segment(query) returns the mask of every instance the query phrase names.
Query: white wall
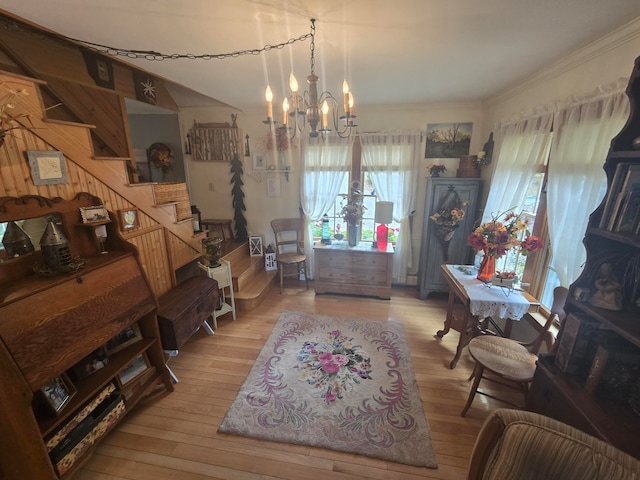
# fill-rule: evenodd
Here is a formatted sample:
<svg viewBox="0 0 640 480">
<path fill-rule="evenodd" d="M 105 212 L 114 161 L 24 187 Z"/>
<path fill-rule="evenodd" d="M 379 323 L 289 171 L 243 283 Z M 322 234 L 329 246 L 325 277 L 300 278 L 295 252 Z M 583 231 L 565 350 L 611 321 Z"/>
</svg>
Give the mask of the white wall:
<svg viewBox="0 0 640 480">
<path fill-rule="evenodd" d="M 569 96 L 590 93 L 599 85 L 609 83 L 622 77 L 628 78 L 635 58 L 640 55 L 640 17 L 626 25 L 530 77 L 498 96 L 481 104 L 396 105 L 358 106 L 358 130 L 365 132 L 387 130 L 425 130 L 428 123 L 473 122 L 473 132 L 470 153 L 474 154 L 480 150 L 497 123 L 532 108 L 565 99 Z M 243 137 L 241 152 L 245 167 L 244 187 L 248 232 L 265 234 L 266 243 L 274 241 L 270 225 L 271 218 L 297 216 L 299 204 L 299 148 L 294 148 L 288 161 L 292 169 L 288 183 L 281 175 L 282 197 L 267 197 L 266 182 L 260 183 L 248 174 L 252 164 L 252 157 L 243 157 L 245 141 Z M 187 174 L 192 202 L 198 205 L 205 218 L 233 218 L 229 165 L 221 163 L 196 162 L 185 154 Z M 251 155 L 260 151 L 260 137 L 266 133 L 267 127 L 262 122 L 266 115 L 266 110 L 240 112 L 221 108 L 189 108 L 181 110 L 181 123 L 184 137 L 192 123 L 231 122 L 231 113 L 238 113 L 237 123 L 244 135 L 249 135 Z M 427 165 L 434 163 L 434 159 L 422 159 L 420 185 L 413 228 L 414 261 L 409 273 L 417 273 L 421 236 Z M 480 206 L 484 204 L 494 164 L 483 168 L 484 185 Z M 455 176 L 459 159 L 437 160 L 447 166 L 446 176 Z"/>
</svg>

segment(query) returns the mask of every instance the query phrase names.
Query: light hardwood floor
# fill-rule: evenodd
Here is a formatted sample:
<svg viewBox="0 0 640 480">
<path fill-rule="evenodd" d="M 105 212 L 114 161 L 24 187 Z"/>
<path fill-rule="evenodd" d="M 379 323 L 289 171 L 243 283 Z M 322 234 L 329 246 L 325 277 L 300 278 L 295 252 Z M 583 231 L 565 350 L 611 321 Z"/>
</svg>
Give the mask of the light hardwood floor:
<svg viewBox="0 0 640 480">
<path fill-rule="evenodd" d="M 173 393 L 161 397 L 135 410 L 104 440 L 81 470 L 74 476 L 74 480 L 151 479 L 155 480 L 268 479 L 466 479 L 466 472 L 473 445 L 482 423 L 492 409 L 503 405 L 482 396 L 477 396 L 466 418 L 459 417 L 469 391 L 468 378 L 474 365 L 466 350 L 454 371 L 448 368 L 458 342 L 458 332 L 452 331 L 440 341 L 434 333 L 442 327 L 446 308 L 446 295 L 432 294 L 428 300 L 418 300 L 415 287 L 394 288 L 390 301 L 361 297 L 333 295 L 315 295 L 313 289 L 306 291 L 303 283 L 293 280 L 281 296 L 275 285 L 268 299 L 254 312 L 238 312 L 237 320 L 233 322 L 230 314 L 220 317 L 215 335 L 209 337 L 201 328 L 169 363 L 179 380 Z M 408 335 L 412 360 L 439 467 L 435 469 L 416 468 L 355 455 L 296 445 L 268 442 L 217 433 L 217 429 L 282 310 L 289 310 L 362 317 L 381 320 L 392 319 L 403 323 Z"/>
</svg>

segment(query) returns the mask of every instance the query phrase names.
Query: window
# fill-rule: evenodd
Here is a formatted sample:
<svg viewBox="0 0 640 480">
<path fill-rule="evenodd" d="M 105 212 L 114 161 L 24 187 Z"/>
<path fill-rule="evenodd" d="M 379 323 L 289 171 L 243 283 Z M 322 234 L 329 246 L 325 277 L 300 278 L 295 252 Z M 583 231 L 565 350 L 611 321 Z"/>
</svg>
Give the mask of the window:
<svg viewBox="0 0 640 480">
<path fill-rule="evenodd" d="M 352 166 L 350 174 L 344 176 L 338 193 L 329 211 L 326 212 L 329 219 L 329 228 L 332 239 L 335 234 L 346 234 L 347 225 L 340 214 L 342 207 L 346 201 L 350 187 L 353 181 L 358 181 L 362 185 L 363 203 L 366 209 L 361 222 L 360 229 L 360 241 L 365 242 L 371 242 L 375 241 L 375 206 L 378 197 L 375 191 L 370 172 L 361 172 L 360 148 L 354 149 L 354 155 L 352 161 Z M 396 241 L 400 230 L 400 224 L 394 221 L 388 225 L 389 229 L 389 240 L 392 244 Z M 322 230 L 322 218 L 313 225 L 313 235 L 315 242 L 321 238 Z M 355 143 L 359 145 L 358 139 Z"/>
</svg>

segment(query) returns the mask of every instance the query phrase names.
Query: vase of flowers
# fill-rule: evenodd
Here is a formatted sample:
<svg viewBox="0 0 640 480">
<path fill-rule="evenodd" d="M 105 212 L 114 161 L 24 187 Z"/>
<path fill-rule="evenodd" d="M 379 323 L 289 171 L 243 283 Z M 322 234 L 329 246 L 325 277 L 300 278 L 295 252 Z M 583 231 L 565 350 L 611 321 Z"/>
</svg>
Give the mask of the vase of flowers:
<svg viewBox="0 0 640 480">
<path fill-rule="evenodd" d="M 429 170 L 431 176 L 434 177 L 439 177 L 441 172 L 442 173 L 443 173 L 447 171 L 446 167 L 443 164 L 437 165 L 434 164 L 427 167 Z"/>
<path fill-rule="evenodd" d="M 436 237 L 440 242 L 443 248 L 444 262 L 448 261 L 449 244 L 465 215 L 464 207 L 468 205 L 468 201 L 462 201 L 455 190 L 450 190 L 441 205 L 439 210 L 428 218 L 436 224 L 435 233 Z"/>
<path fill-rule="evenodd" d="M 363 196 L 361 191 L 359 182 L 353 182 L 351 188 L 349 195 L 341 201 L 341 210 L 340 214 L 347 225 L 347 231 L 348 241 L 350 246 L 356 246 L 359 241 L 359 229 L 363 214 L 367 210 L 363 203 Z"/>
<path fill-rule="evenodd" d="M 511 211 L 507 211 L 492 217 L 490 221 L 482 224 L 473 231 L 468 237 L 468 244 L 478 251 L 483 251 L 484 255 L 477 278 L 484 282 L 490 282 L 495 273 L 495 261 L 505 255 L 511 250 L 515 250 L 519 254 L 525 256 L 542 248 L 541 240 L 530 233 L 528 226 L 528 219 L 522 219 L 522 212 L 518 214 Z"/>
</svg>

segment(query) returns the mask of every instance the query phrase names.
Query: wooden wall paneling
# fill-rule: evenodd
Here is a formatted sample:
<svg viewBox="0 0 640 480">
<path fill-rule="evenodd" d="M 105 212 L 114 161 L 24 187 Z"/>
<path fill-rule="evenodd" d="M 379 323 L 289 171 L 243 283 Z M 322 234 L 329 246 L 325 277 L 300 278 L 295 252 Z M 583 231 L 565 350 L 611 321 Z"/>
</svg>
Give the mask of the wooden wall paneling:
<svg viewBox="0 0 640 480">
<path fill-rule="evenodd" d="M 94 156 L 117 156 L 125 158 L 131 157 L 126 141 L 125 126 L 123 118 L 127 114 L 121 109 L 120 97 L 113 92 L 103 89 L 85 86 L 46 75 L 42 77 L 47 81 L 47 85 L 60 101 L 78 117 L 83 122 L 93 126 L 92 134 L 98 138 L 94 145 Z"/>
<path fill-rule="evenodd" d="M 169 249 L 169 256 L 172 264 L 173 270 L 175 270 L 185 265 L 200 256 L 200 250 L 196 250 L 183 242 L 177 237 L 169 232 L 167 232 L 167 242 Z"/>
<path fill-rule="evenodd" d="M 136 246 L 140 254 L 140 260 L 148 280 L 155 296 L 159 297 L 171 289 L 173 285 L 172 282 L 173 275 L 169 267 L 169 262 L 160 260 L 166 257 L 167 248 L 164 236 L 163 229 L 156 229 L 144 234 L 133 237 L 127 237 L 128 241 Z"/>
</svg>

